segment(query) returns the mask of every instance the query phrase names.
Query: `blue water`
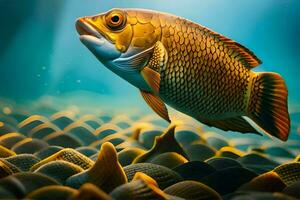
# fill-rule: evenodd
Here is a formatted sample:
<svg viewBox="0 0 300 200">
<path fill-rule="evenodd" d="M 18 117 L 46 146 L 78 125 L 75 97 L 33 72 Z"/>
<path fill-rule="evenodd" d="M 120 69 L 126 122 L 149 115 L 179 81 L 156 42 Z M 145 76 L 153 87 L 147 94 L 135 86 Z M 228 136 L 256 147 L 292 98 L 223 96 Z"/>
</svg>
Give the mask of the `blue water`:
<svg viewBox="0 0 300 200">
<path fill-rule="evenodd" d="M 111 72 L 98 62 L 94 57 L 80 42 L 74 26 L 75 19 L 82 16 L 100 13 L 115 7 L 128 7 L 152 9 L 170 13 L 190 19 L 241 43 L 253 51 L 264 63 L 256 70 L 263 71 L 272 71 L 280 73 L 285 79 L 289 90 L 289 105 L 291 114 L 300 112 L 300 98 L 299 81 L 300 67 L 299 63 L 300 55 L 300 0 L 245 0 L 241 1 L 233 0 L 175 0 L 171 1 L 153 0 L 128 0 L 124 1 L 110 0 L 50 0 L 46 1 L 34 0 L 0 0 L 0 16 L 1 20 L 0 43 L 0 96 L 22 102 L 23 101 L 38 99 L 45 95 L 62 96 L 72 94 L 76 96 L 80 90 L 83 98 L 86 93 L 90 96 L 94 94 L 98 102 L 118 108 L 133 106 L 150 111 L 135 88 Z"/>
</svg>

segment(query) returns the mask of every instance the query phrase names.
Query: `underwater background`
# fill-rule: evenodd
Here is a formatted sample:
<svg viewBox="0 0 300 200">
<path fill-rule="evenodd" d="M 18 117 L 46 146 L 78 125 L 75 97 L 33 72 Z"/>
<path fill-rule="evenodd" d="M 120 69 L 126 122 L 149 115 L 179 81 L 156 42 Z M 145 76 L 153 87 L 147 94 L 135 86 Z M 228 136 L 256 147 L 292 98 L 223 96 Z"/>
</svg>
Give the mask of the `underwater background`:
<svg viewBox="0 0 300 200">
<path fill-rule="evenodd" d="M 151 112 L 140 96 L 139 92 L 131 85 L 104 67 L 80 42 L 74 24 L 78 17 L 100 13 L 116 7 L 125 8 L 139 8 L 152 9 L 170 13 L 187 18 L 224 35 L 242 44 L 251 50 L 262 60 L 263 64 L 254 69 L 260 71 L 272 71 L 280 73 L 286 81 L 289 92 L 289 109 L 291 113 L 300 112 L 299 76 L 300 70 L 299 64 L 300 46 L 300 2 L 296 0 L 267 0 L 263 1 L 257 0 L 250 0 L 241 2 L 233 0 L 220 1 L 216 0 L 192 0 L 184 1 L 178 0 L 170 2 L 157 0 L 147 1 L 130 0 L 126 1 L 111 1 L 91 0 L 87 2 L 82 0 L 63 0 L 44 1 L 32 0 L 28 1 L 8 0 L 0 0 L 2 25 L 0 36 L 0 92 L 1 96 L 20 102 L 37 99 L 45 95 L 49 95 L 58 97 L 71 94 L 77 97 L 82 97 L 78 92 L 93 96 L 94 102 L 114 108 L 123 110 L 129 107 L 136 107 L 140 110 Z"/>
<path fill-rule="evenodd" d="M 94 92 L 106 97 L 120 99 L 125 95 L 136 102 L 140 102 L 137 90 L 104 67 L 80 42 L 74 24 L 77 17 L 92 15 L 103 12 L 115 7 L 152 9 L 175 14 L 199 23 L 240 43 L 252 50 L 264 63 L 256 69 L 260 71 L 272 71 L 280 73 L 286 81 L 289 91 L 290 112 L 300 111 L 299 75 L 300 71 L 299 63 L 300 47 L 300 2 L 296 0 L 266 0 L 262 1 L 258 0 L 239 1 L 231 0 L 188 0 L 162 1 L 158 0 L 148 1 L 129 0 L 123 1 L 85 0 L 58 0 L 46 1 L 32 0 L 28 1 L 8 0 L 0 0 L 1 11 L 0 16 L 2 20 L 0 36 L 0 63 L 1 69 L 0 92 L 3 97 L 13 98 L 18 101 L 38 98 L 45 94 L 60 95 L 80 90 Z M 138 103 L 142 108 L 144 104 Z"/>
<path fill-rule="evenodd" d="M 78 17 L 100 13 L 116 7 L 125 8 L 139 8 L 152 9 L 170 13 L 187 18 L 226 36 L 242 44 L 254 52 L 256 56 L 262 60 L 263 64 L 256 68 L 257 71 L 272 71 L 280 73 L 285 80 L 289 91 L 288 101 L 290 114 L 300 112 L 299 76 L 300 72 L 299 62 L 300 48 L 300 2 L 296 0 L 266 0 L 262 1 L 258 0 L 239 1 L 231 0 L 222 1 L 216 0 L 192 0 L 184 1 L 178 0 L 170 2 L 157 0 L 151 1 L 113 1 L 89 0 L 88 2 L 81 0 L 62 0 L 44 1 L 32 0 L 28 1 L 6 0 L 0 0 L 1 11 L 0 16 L 3 20 L 0 35 L 0 96 L 21 102 L 38 99 L 46 95 L 59 98 L 72 96 L 72 103 L 88 101 L 96 106 L 100 106 L 119 111 L 124 110 L 131 112 L 152 112 L 144 102 L 137 89 L 104 67 L 80 42 L 74 24 Z"/>
<path fill-rule="evenodd" d="M 142 138 L 142 151 L 134 152 L 135 157 L 149 150 L 154 144 L 154 138 L 167 129 L 168 124 L 157 117 L 144 101 L 138 90 L 102 65 L 80 41 L 75 26 L 75 20 L 79 17 L 98 14 L 114 8 L 139 8 L 156 10 L 173 14 L 186 18 L 209 28 L 249 48 L 263 63 L 254 70 L 259 71 L 270 71 L 280 73 L 285 80 L 289 91 L 288 100 L 292 126 L 288 143 L 264 136 L 226 132 L 205 126 L 194 120 L 171 109 L 171 118 L 182 120 L 194 128 L 179 128 L 185 132 L 197 132 L 196 136 L 180 135 L 176 139 L 183 143 L 188 150 L 187 160 L 182 159 L 176 163 L 189 163 L 193 161 L 210 164 L 206 159 L 214 156 L 235 159 L 252 172 L 240 171 L 248 178 L 240 179 L 240 185 L 250 182 L 254 177 L 270 172 L 276 167 L 285 166 L 285 162 L 299 161 L 300 147 L 300 77 L 300 0 L 294 0 L 168 0 L 19 0 L 0 0 L 0 17 L 1 21 L 0 36 L 0 161 L 4 163 L 2 145 L 8 149 L 5 155 L 15 156 L 16 154 L 29 153 L 39 158 L 30 158 L 31 167 L 38 163 L 35 170 L 42 165 L 41 161 L 44 157 L 37 153 L 45 144 L 32 144 L 37 151 L 28 151 L 12 145 L 5 146 L 4 137 L 7 133 L 18 132 L 24 140 L 34 133 L 39 133 L 45 129 L 34 132 L 35 125 L 53 123 L 59 132 L 67 133 L 65 122 L 69 125 L 73 123 L 81 127 L 84 119 L 90 132 L 96 131 L 99 142 L 92 145 L 93 150 L 77 150 L 85 155 L 94 152 L 84 162 L 90 167 L 104 159 L 100 155 L 105 155 L 105 150 L 110 151 L 112 147 L 106 144 L 102 153 L 98 152 L 103 143 L 104 136 L 98 137 L 101 131 L 111 129 L 126 135 L 119 138 L 106 139 L 115 145 L 119 155 L 119 150 L 125 150 L 127 133 L 127 128 L 138 126 L 138 123 L 152 122 L 160 127 L 157 133 L 151 125 L 150 143 L 146 141 L 148 137 Z M 280 175 L 286 187 L 296 183 L 300 185 L 300 165 L 274 170 Z M 225 189 L 220 186 L 215 186 L 213 181 L 215 177 L 205 178 L 204 182 L 224 197 L 235 190 L 239 186 Z M 59 139 L 47 138 L 47 146 L 61 146 L 57 151 L 67 147 L 78 148 L 88 143 L 61 144 Z M 190 142 L 199 137 L 205 147 L 190 148 Z M 189 166 L 174 170 L 186 179 L 190 174 L 184 177 Z M 263 152 L 269 155 L 268 160 L 255 157 Z M 210 152 L 197 157 L 192 152 Z M 210 192 L 211 199 L 218 199 L 220 196 Z M 64 114 L 70 122 L 59 121 Z M 11 162 L 21 169 L 25 166 L 18 166 L 18 159 Z M 120 161 L 123 166 L 127 162 L 125 154 L 125 160 Z M 284 191 L 275 187 L 274 192 Z M 101 116 L 96 119 L 85 116 Z M 177 154 L 186 154 L 176 149 Z M 0 187 L 3 176 L 0 172 Z M 102 185 L 106 193 L 111 192 Z M 210 173 L 206 165 L 205 173 Z M 289 169 L 294 169 L 295 173 L 290 173 Z M 84 166 L 78 165 L 83 168 L 77 172 L 85 170 Z M 236 148 L 236 150 L 228 149 L 222 147 Z M 18 197 L 26 197 L 26 193 Z M 5 119 L 9 125 L 5 126 Z M 40 121 L 34 125 L 33 121 Z"/>
</svg>

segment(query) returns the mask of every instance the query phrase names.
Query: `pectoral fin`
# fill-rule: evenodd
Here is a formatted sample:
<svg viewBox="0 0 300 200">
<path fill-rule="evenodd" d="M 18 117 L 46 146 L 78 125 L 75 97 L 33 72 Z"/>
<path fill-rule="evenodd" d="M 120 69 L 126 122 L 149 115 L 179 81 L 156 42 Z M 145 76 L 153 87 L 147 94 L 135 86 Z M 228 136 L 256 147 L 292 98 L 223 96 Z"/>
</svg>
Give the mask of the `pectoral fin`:
<svg viewBox="0 0 300 200">
<path fill-rule="evenodd" d="M 164 119 L 169 122 L 171 122 L 171 120 L 169 118 L 168 111 L 166 106 L 162 100 L 157 96 L 151 93 L 143 91 L 141 91 L 141 94 L 144 99 L 147 103 L 152 109 L 154 111 L 160 116 Z"/>
<path fill-rule="evenodd" d="M 120 69 L 127 72 L 135 72 L 143 69 L 143 68 L 148 62 L 152 56 L 153 55 L 154 47 L 149 48 L 139 53 L 129 57 L 123 58 L 119 58 L 113 61 L 114 65 L 118 67 Z"/>
<path fill-rule="evenodd" d="M 160 76 L 160 72 L 161 70 L 166 64 L 168 60 L 168 54 L 164 46 L 161 42 L 157 41 L 155 45 L 154 44 L 153 54 L 146 67 L 145 66 L 141 72 L 141 73 L 144 79 L 148 84 L 151 88 L 154 94 L 159 94 L 160 84 L 160 80 L 161 80 Z"/>
<path fill-rule="evenodd" d="M 152 69 L 148 67 L 145 67 L 141 72 L 142 75 L 144 79 L 148 84 L 150 86 L 152 90 L 155 94 L 159 94 L 160 84 L 160 74 Z"/>
</svg>

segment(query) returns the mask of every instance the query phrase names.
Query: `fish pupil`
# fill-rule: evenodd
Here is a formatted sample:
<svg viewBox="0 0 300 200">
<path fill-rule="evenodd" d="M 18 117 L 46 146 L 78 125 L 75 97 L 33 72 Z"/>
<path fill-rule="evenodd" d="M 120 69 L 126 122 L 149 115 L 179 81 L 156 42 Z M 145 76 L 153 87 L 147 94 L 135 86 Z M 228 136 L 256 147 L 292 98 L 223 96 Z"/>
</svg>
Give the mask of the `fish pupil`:
<svg viewBox="0 0 300 200">
<path fill-rule="evenodd" d="M 119 16 L 116 15 L 111 18 L 112 22 L 117 23 L 119 20 Z"/>
</svg>

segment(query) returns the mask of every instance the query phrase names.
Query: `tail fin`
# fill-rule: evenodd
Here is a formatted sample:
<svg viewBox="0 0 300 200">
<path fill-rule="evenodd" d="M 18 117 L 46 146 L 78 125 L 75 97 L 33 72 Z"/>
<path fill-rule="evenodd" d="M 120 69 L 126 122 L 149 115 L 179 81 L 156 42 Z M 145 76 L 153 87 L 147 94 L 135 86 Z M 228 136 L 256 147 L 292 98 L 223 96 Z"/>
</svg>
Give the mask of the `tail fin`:
<svg viewBox="0 0 300 200">
<path fill-rule="evenodd" d="M 290 128 L 290 122 L 287 104 L 287 98 L 288 92 L 284 81 L 280 75 L 275 73 L 258 73 L 256 77 L 253 78 L 252 85 L 251 93 L 248 105 L 248 116 L 264 131 L 268 134 L 272 135 L 284 141 L 288 139 Z"/>
</svg>

